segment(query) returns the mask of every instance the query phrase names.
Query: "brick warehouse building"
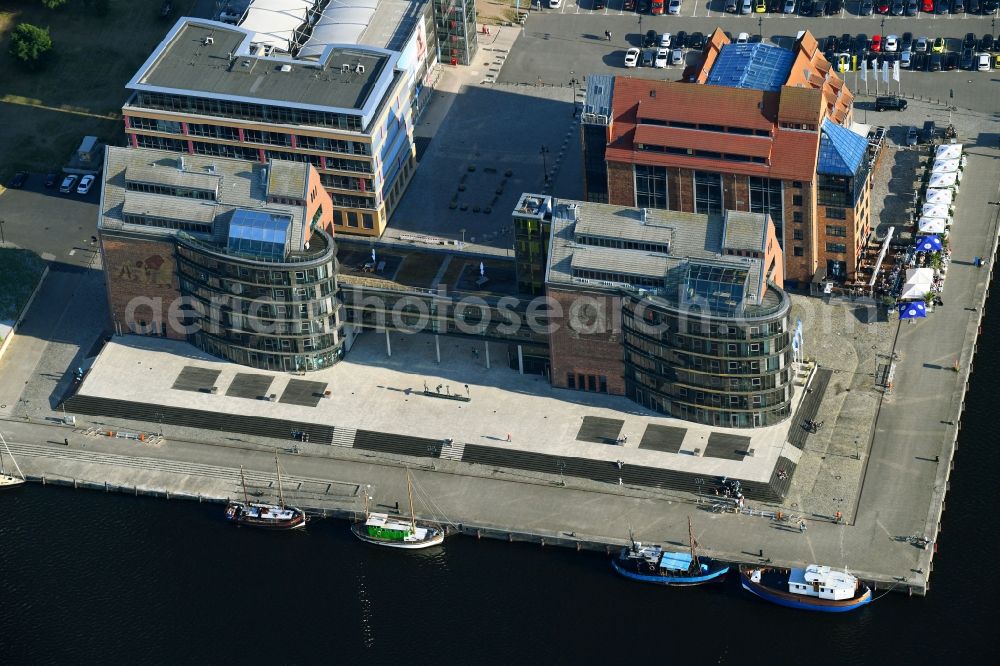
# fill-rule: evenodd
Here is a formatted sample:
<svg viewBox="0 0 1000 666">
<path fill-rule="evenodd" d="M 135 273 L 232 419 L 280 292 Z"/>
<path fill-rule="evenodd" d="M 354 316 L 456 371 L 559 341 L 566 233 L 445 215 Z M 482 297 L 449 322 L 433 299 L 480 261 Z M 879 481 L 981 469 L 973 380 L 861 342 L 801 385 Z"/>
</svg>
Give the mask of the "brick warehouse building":
<svg viewBox="0 0 1000 666">
<path fill-rule="evenodd" d="M 819 277 L 842 281 L 854 279 L 861 251 L 871 234 L 870 208 L 871 172 L 878 146 L 870 146 L 868 128 L 853 123 L 853 95 L 824 58 L 814 38 L 807 31 L 791 51 L 769 44 L 731 44 L 721 30 L 715 31 L 706 47 L 702 63 L 683 83 L 612 76 L 590 76 L 581 126 L 586 200 L 620 205 L 710 214 L 736 210 L 769 214 L 784 252 L 784 275 L 790 285 Z"/>
<path fill-rule="evenodd" d="M 530 207 L 551 227 L 544 293 L 552 302 L 549 342 L 551 384 L 562 388 L 623 395 L 648 408 L 686 420 L 729 427 L 756 427 L 772 425 L 789 417 L 792 392 L 790 302 L 782 287 L 784 262 L 773 224 L 766 214 L 730 211 L 723 214 L 699 214 L 554 199 L 545 195 L 525 194 L 514 213 L 524 219 Z"/>
<path fill-rule="evenodd" d="M 210 353 L 244 365 L 275 370 L 311 370 L 329 366 L 342 356 L 344 343 L 337 294 L 337 264 L 332 232 L 332 204 L 314 168 L 307 164 L 273 160 L 265 164 L 222 158 L 180 155 L 166 151 L 109 147 L 106 155 L 98 228 L 112 323 L 115 330 L 185 340 Z"/>
<path fill-rule="evenodd" d="M 273 35 L 223 23 L 182 17 L 127 84 L 129 97 L 122 109 L 126 135 L 131 146 L 262 162 L 277 160 L 310 163 L 333 201 L 334 226 L 341 232 L 380 237 L 416 167 L 413 133 L 414 113 L 428 66 L 426 34 L 422 16 L 414 33 L 413 47 L 401 52 L 360 43 L 317 43 L 318 35 L 300 45 L 293 37 L 276 47 Z M 430 22 L 429 5 L 423 5 Z"/>
</svg>

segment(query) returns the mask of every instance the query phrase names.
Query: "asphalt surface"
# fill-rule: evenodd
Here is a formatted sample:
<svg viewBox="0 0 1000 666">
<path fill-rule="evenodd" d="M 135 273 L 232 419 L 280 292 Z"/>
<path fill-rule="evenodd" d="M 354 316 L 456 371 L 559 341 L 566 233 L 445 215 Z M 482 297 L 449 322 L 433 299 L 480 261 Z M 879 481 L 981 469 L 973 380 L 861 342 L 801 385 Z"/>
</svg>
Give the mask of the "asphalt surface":
<svg viewBox="0 0 1000 666">
<path fill-rule="evenodd" d="M 707 35 L 718 26 L 736 35 L 740 32 L 761 33 L 767 41 L 788 47 L 799 30 L 808 29 L 818 38 L 846 33 L 872 35 L 877 33 L 901 35 L 911 31 L 915 36 L 946 37 L 949 51 L 958 51 L 965 33 L 972 32 L 978 36 L 997 33 L 993 17 L 977 15 L 896 17 L 878 15 L 860 18 L 848 12 L 840 16 L 818 18 L 767 14 L 736 16 L 721 12 L 724 2 L 684 2 L 682 16 L 651 16 L 621 11 L 622 0 L 610 0 L 608 9 L 595 12 L 587 9 L 593 0 L 581 0 L 583 8 L 571 2 L 556 10 L 532 11 L 500 74 L 499 81 L 507 83 L 563 85 L 583 74 L 615 74 L 665 80 L 679 80 L 682 67 L 626 69 L 623 64 L 626 49 L 641 44 L 642 35 L 650 28 L 658 32 L 699 31 Z M 959 70 L 948 72 L 913 72 L 902 70 L 901 85 L 892 81 L 892 88 L 906 94 L 948 102 L 950 89 L 954 91 L 953 105 L 981 111 L 996 110 L 1000 72 L 972 72 Z M 864 84 L 854 72 L 846 74 L 848 85 L 854 90 L 864 91 Z M 697 63 L 698 53 L 688 50 L 687 64 Z M 613 34 L 610 43 L 603 37 L 606 30 Z"/>
</svg>

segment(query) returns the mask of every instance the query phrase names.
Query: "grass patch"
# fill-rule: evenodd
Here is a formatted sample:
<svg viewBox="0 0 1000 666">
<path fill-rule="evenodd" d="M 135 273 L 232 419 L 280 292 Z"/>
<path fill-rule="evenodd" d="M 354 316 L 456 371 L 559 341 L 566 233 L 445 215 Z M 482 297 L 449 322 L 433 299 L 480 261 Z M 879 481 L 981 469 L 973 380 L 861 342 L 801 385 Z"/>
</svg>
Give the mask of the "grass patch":
<svg viewBox="0 0 1000 666">
<path fill-rule="evenodd" d="M 159 14 L 161 0 L 111 0 L 110 13 L 102 17 L 94 14 L 92 4 L 79 0 L 71 0 L 57 10 L 46 10 L 38 0 L 11 0 L 4 3 L 0 15 L 0 71 L 4 72 L 0 99 L 0 182 L 4 182 L 18 169 L 40 172 L 60 169 L 85 135 L 95 135 L 111 145 L 125 145 L 121 108 L 126 100 L 125 85 L 179 17 L 193 6 L 195 0 L 185 0 L 177 5 L 175 15 L 165 20 Z M 9 53 L 10 33 L 14 26 L 23 22 L 49 28 L 54 48 L 45 66 L 36 71 L 28 71 Z"/>
<path fill-rule="evenodd" d="M 37 284 L 44 270 L 45 262 L 36 254 L 28 250 L 5 248 L 0 248 L 0 321 L 14 321 L 26 304 Z"/>
</svg>

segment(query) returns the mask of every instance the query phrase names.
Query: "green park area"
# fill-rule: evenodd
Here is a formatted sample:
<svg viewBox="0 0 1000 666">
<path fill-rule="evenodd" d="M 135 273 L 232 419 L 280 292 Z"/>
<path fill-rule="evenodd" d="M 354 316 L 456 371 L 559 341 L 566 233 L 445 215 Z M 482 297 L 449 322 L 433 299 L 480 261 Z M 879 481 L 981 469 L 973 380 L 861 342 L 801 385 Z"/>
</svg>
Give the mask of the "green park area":
<svg viewBox="0 0 1000 666">
<path fill-rule="evenodd" d="M 174 1 L 174 13 L 167 17 L 160 16 L 161 0 L 6 0 L 0 4 L 0 127 L 0 182 L 6 182 L 17 169 L 40 172 L 59 169 L 86 135 L 94 135 L 111 145 L 121 145 L 125 142 L 120 109 L 126 100 L 125 85 L 178 18 L 193 6 L 194 0 Z M 42 48 L 36 60 L 17 56 L 15 33 L 23 23 L 47 31 L 51 48 Z"/>
<path fill-rule="evenodd" d="M 7 248 L 0 248 L 0 323 L 13 323 L 27 302 L 38 283 L 45 267 L 45 262 L 36 254 L 26 250 Z"/>
</svg>

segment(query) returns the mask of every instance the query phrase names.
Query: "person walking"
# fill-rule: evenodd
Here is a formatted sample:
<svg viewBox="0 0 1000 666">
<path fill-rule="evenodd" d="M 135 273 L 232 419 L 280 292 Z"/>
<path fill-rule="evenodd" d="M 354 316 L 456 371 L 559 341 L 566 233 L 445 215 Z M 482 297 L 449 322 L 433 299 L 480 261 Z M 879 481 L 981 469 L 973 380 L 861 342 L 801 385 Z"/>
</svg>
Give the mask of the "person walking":
<svg viewBox="0 0 1000 666">
<path fill-rule="evenodd" d="M 511 442 L 511 434 L 507 432 L 506 439 L 507 442 Z"/>
<path fill-rule="evenodd" d="M 800 533 L 804 533 L 805 532 L 807 528 L 806 524 L 804 520 L 800 520 L 799 523 L 799 529 Z"/>
</svg>

